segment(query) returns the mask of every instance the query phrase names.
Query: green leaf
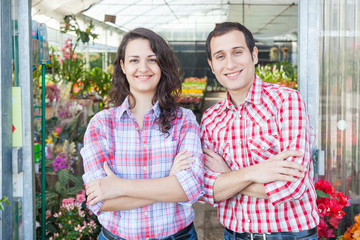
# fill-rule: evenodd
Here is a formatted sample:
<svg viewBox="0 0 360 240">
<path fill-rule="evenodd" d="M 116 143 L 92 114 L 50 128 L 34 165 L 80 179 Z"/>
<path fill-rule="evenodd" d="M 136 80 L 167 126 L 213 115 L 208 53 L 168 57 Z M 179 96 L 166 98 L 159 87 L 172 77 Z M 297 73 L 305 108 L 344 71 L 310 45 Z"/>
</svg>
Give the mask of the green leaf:
<svg viewBox="0 0 360 240">
<path fill-rule="evenodd" d="M 66 187 L 64 185 L 60 184 L 60 180 L 59 182 L 56 182 L 55 186 L 55 190 L 60 194 L 64 194 L 66 191 Z"/>
<path fill-rule="evenodd" d="M 69 176 L 70 174 L 68 170 L 66 169 L 60 169 L 58 172 L 58 176 L 60 184 L 65 186 L 66 185 L 68 184 L 69 180 Z"/>
<path fill-rule="evenodd" d="M 83 187 L 70 187 L 72 188 L 68 188 L 66 191 L 66 194 L 69 195 L 74 195 L 78 193 L 84 189 Z"/>
<path fill-rule="evenodd" d="M 74 183 L 76 187 L 80 187 L 83 188 L 83 185 L 84 183 L 81 176 L 78 176 L 71 174 L 70 173 L 69 178 L 69 179 Z"/>
<path fill-rule="evenodd" d="M 332 197 L 328 194 L 327 194 L 320 190 L 316 190 L 317 197 L 320 198 L 329 198 Z"/>
</svg>

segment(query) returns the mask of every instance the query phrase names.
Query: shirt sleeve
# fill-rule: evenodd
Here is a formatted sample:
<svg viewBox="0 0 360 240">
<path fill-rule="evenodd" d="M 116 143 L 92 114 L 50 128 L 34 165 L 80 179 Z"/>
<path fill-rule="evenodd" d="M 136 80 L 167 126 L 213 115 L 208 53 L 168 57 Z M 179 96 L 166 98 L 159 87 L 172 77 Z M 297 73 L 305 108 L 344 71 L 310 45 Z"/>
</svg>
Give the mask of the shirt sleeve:
<svg viewBox="0 0 360 240">
<path fill-rule="evenodd" d="M 309 188 L 313 188 L 313 169 L 311 157 L 311 146 L 315 137 L 314 132 L 310 125 L 309 117 L 306 111 L 305 103 L 297 91 L 290 91 L 286 99 L 285 97 L 279 111 L 278 116 L 280 128 L 280 151 L 292 150 L 296 150 L 303 153 L 303 157 L 292 157 L 287 160 L 293 161 L 303 165 L 307 168 L 304 178 L 300 179 L 293 183 L 281 181 L 274 182 L 265 184 L 265 191 L 272 205 L 276 206 L 283 203 L 295 200 L 300 199 Z"/>
<path fill-rule="evenodd" d="M 187 205 L 191 205 L 197 201 L 200 196 L 204 194 L 204 185 L 203 181 L 204 177 L 204 158 L 201 146 L 199 125 L 196 121 L 195 115 L 191 111 L 187 112 L 184 111 L 183 122 L 180 130 L 180 134 L 179 151 L 186 149 L 188 153 L 193 153 L 193 157 L 194 161 L 191 168 L 174 173 L 187 196 L 189 200 L 185 202 L 181 202 L 180 204 Z"/>
<path fill-rule="evenodd" d="M 198 200 L 201 202 L 205 202 L 215 207 L 219 206 L 217 205 L 219 204 L 215 203 L 214 197 L 214 193 L 213 188 L 214 190 L 214 185 L 216 178 L 222 173 L 217 173 L 210 170 L 206 170 L 205 172 L 204 179 L 204 195 Z M 202 121 L 201 128 L 201 135 L 202 147 L 205 148 L 210 149 L 216 152 L 214 148 L 214 143 L 211 143 L 209 139 L 210 139 L 209 133 L 208 131 L 204 126 L 203 122 Z"/>
<path fill-rule="evenodd" d="M 94 180 L 99 179 L 106 177 L 105 171 L 103 167 L 104 162 L 110 160 L 110 154 L 108 140 L 109 136 L 108 136 L 104 118 L 102 113 L 99 113 L 92 118 L 87 128 L 86 132 L 84 136 L 84 146 L 80 152 L 83 158 L 84 172 L 85 172 L 82 177 L 85 184 L 86 184 Z M 97 216 L 101 214 L 99 211 L 105 201 L 102 201 L 92 206 L 88 205 L 86 206 Z"/>
</svg>

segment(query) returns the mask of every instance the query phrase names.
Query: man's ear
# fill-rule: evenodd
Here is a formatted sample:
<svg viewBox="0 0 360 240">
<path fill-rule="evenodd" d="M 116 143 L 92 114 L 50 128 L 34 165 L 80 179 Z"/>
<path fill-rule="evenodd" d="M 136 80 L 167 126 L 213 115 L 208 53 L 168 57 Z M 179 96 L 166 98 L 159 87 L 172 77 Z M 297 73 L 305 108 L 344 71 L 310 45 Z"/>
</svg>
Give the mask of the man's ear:
<svg viewBox="0 0 360 240">
<path fill-rule="evenodd" d="M 126 74 L 125 70 L 124 69 L 124 64 L 122 60 L 120 60 L 120 65 L 124 74 Z"/>
<path fill-rule="evenodd" d="M 212 62 L 210 59 L 206 59 L 208 60 L 208 63 L 213 73 L 215 74 L 213 69 Z"/>
<path fill-rule="evenodd" d="M 256 46 L 254 46 L 252 54 L 252 57 L 254 65 L 256 65 L 258 62 L 258 50 Z"/>
</svg>

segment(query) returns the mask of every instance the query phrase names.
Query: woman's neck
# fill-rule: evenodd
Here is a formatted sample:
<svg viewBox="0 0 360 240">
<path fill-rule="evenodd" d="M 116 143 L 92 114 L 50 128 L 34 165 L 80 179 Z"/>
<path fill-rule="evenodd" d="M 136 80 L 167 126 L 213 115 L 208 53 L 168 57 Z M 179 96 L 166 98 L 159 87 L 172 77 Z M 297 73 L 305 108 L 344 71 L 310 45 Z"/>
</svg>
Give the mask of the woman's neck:
<svg viewBox="0 0 360 240">
<path fill-rule="evenodd" d="M 133 96 L 136 100 L 136 102 L 135 107 L 130 109 L 131 112 L 135 118 L 140 128 L 142 128 L 143 122 L 144 117 L 147 112 L 153 107 L 153 97 L 155 96 L 149 95 L 144 95 L 142 94 L 137 96 L 133 95 Z M 129 98 L 130 107 L 132 104 L 132 100 L 133 99 Z"/>
</svg>

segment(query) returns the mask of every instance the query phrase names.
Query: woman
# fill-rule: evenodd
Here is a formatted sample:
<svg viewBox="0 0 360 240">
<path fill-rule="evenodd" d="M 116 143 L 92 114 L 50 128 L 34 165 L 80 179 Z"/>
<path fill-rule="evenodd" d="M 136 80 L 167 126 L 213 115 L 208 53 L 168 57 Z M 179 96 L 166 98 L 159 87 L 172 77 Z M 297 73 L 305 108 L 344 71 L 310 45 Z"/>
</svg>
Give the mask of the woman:
<svg viewBox="0 0 360 240">
<path fill-rule="evenodd" d="M 181 88 L 181 82 L 179 78 L 179 66 L 174 54 L 164 39 L 150 30 L 142 28 L 138 28 L 125 35 L 119 47 L 114 65 L 113 87 L 108 94 L 117 106 L 100 112 L 93 117 L 88 126 L 84 139 L 84 147 L 81 151 L 84 161 L 85 174 L 83 175 L 90 209 L 96 214 L 103 227 L 99 239 L 198 239 L 192 222 L 195 214 L 191 205 L 203 194 L 203 158 L 198 125 L 192 111 L 178 107 L 177 96 Z"/>
</svg>

